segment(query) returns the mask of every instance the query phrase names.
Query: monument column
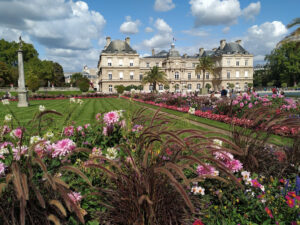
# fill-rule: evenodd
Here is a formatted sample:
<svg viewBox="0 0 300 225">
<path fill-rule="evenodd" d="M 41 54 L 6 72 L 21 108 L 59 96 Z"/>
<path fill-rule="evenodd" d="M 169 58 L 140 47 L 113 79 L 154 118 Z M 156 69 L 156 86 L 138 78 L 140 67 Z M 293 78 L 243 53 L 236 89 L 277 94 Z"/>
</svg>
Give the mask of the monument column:
<svg viewBox="0 0 300 225">
<path fill-rule="evenodd" d="M 22 46 L 23 46 L 21 37 L 20 35 L 19 41 L 20 39 L 18 54 L 18 70 L 19 74 L 18 85 L 18 107 L 28 107 L 29 103 L 28 102 L 28 93 L 25 87 L 25 81 L 24 70 L 23 57 L 23 53 Z"/>
</svg>

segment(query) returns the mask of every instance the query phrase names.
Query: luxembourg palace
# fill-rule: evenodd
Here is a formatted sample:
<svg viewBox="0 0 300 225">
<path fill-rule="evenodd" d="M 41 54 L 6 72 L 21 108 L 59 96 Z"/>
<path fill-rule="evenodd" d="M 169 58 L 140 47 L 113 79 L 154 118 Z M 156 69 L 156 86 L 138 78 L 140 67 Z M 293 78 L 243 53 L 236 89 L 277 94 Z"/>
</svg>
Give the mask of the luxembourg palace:
<svg viewBox="0 0 300 225">
<path fill-rule="evenodd" d="M 205 50 L 201 47 L 198 53 L 194 55 L 180 54 L 173 43 L 168 51 L 164 50 L 157 52 L 153 49 L 151 56 L 141 57 L 130 45 L 130 38 L 128 37 L 124 40 L 112 40 L 107 36 L 105 46 L 100 55 L 98 63 L 96 85 L 99 92 L 110 93 L 116 92 L 115 85 L 122 85 L 126 86 L 133 85 L 141 85 L 141 81 L 147 72 L 154 66 L 158 66 L 160 70 L 165 72 L 169 81 L 169 92 L 189 92 L 200 91 L 203 87 L 203 77 L 204 75 L 204 89 L 208 82 L 211 86 L 211 90 L 219 90 L 223 87 L 227 88 L 229 83 L 234 84 L 236 90 L 246 90 L 248 83 L 253 83 L 253 56 L 241 46 L 240 39 L 234 42 L 226 43 L 226 40 L 221 40 L 219 47 L 211 50 Z M 195 72 L 196 67 L 199 62 L 199 57 L 211 56 L 215 64 L 213 73 L 206 72 L 205 74 Z M 143 89 L 146 93 L 152 90 L 152 85 L 146 84 Z M 160 83 L 156 89 L 161 92 L 166 88 Z"/>
</svg>

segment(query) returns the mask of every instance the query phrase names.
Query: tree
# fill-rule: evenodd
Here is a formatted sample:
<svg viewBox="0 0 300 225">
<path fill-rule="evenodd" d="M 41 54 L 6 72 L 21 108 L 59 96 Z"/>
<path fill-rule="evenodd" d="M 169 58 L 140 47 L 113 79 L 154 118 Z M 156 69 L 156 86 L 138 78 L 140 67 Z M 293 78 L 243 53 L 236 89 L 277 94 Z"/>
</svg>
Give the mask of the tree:
<svg viewBox="0 0 300 225">
<path fill-rule="evenodd" d="M 0 86 L 4 87 L 5 86 L 10 83 L 10 72 L 8 67 L 6 63 L 2 62 L 0 62 Z"/>
<path fill-rule="evenodd" d="M 253 83 L 249 83 L 246 85 L 250 88 L 254 87 L 253 86 Z"/>
<path fill-rule="evenodd" d="M 283 83 L 281 84 L 282 88 L 287 88 L 287 83 Z"/>
<path fill-rule="evenodd" d="M 145 84 L 150 83 L 153 87 L 153 92 L 156 92 L 156 86 L 159 82 L 159 84 L 163 84 L 165 85 L 169 83 L 167 79 L 167 75 L 162 71 L 161 72 L 157 66 L 155 66 L 148 72 L 147 72 L 145 77 L 143 78 L 142 83 L 143 84 Z"/>
<path fill-rule="evenodd" d="M 279 48 L 273 50 L 269 56 L 268 54 L 265 58 L 267 61 L 268 66 L 270 70 L 270 75 L 268 80 L 275 80 L 275 85 L 278 86 L 282 83 L 286 83 L 290 86 L 296 85 L 300 80 L 300 47 L 296 46 L 296 42 L 289 42 L 284 44 Z"/>
<path fill-rule="evenodd" d="M 298 28 L 287 36 L 282 40 L 278 43 L 276 47 L 278 48 L 282 46 L 284 44 L 290 42 L 297 42 L 296 44 L 299 48 L 300 44 L 300 27 Z M 289 29 L 295 26 L 300 25 L 300 17 L 296 18 L 292 21 L 292 22 L 285 26 Z"/>
<path fill-rule="evenodd" d="M 75 73 L 73 74 L 72 74 L 70 82 L 73 86 L 74 86 L 78 85 L 76 83 L 78 82 L 76 81 L 80 79 L 84 77 L 83 76 L 81 73 Z"/>
<path fill-rule="evenodd" d="M 123 93 L 125 89 L 124 85 L 117 85 L 113 87 L 117 90 L 118 95 L 119 94 L 123 94 Z"/>
<path fill-rule="evenodd" d="M 228 88 L 232 89 L 236 86 L 232 83 L 229 83 L 228 86 Z"/>
<path fill-rule="evenodd" d="M 199 59 L 199 63 L 196 67 L 195 73 L 200 73 L 202 71 L 203 74 L 202 87 L 204 87 L 205 80 L 205 76 L 206 72 L 210 72 L 213 73 L 214 67 L 214 63 L 211 57 L 206 56 L 204 57 L 200 57 Z"/>
<path fill-rule="evenodd" d="M 205 88 L 207 88 L 208 92 L 209 90 L 211 87 L 212 86 L 208 83 L 206 83 Z"/>
<path fill-rule="evenodd" d="M 81 77 L 83 78 L 79 78 L 76 82 L 76 85 L 79 87 L 80 91 L 85 92 L 87 92 L 89 90 L 90 84 L 90 80 L 88 78 L 84 77 Z"/>
<path fill-rule="evenodd" d="M 34 68 L 29 68 L 26 75 L 27 75 L 26 83 L 28 87 L 28 89 L 32 91 L 33 92 L 37 91 L 39 89 L 40 85 L 40 81 L 37 74 L 34 72 Z"/>
</svg>

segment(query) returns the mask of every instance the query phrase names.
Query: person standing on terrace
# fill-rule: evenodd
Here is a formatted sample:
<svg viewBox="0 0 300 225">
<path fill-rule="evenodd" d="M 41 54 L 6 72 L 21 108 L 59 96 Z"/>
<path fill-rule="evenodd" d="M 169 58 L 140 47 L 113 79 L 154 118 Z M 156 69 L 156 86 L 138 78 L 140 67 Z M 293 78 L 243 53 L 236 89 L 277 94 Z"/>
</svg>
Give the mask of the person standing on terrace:
<svg viewBox="0 0 300 225">
<path fill-rule="evenodd" d="M 224 87 L 223 85 L 221 92 L 221 96 L 222 98 L 227 97 L 227 91 Z"/>
</svg>

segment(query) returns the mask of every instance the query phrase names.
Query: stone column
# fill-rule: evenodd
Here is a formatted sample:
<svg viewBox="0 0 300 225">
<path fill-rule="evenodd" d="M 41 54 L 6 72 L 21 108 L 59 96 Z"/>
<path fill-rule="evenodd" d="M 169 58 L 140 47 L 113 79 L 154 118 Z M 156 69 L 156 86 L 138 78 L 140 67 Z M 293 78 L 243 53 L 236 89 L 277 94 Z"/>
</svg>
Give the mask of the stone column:
<svg viewBox="0 0 300 225">
<path fill-rule="evenodd" d="M 18 107 L 28 107 L 29 103 L 28 102 L 28 93 L 25 87 L 25 83 L 24 68 L 23 59 L 22 40 L 20 36 L 19 50 L 17 51 L 18 53 L 18 70 L 19 74 L 18 85 Z"/>
</svg>

